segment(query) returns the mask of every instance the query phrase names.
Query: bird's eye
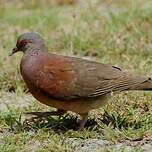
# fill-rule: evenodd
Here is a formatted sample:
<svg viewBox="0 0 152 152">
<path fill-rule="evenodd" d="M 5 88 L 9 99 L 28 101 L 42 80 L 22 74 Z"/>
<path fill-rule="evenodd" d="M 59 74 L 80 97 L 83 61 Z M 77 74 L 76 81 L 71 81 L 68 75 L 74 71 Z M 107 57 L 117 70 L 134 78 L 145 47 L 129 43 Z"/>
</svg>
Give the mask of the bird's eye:
<svg viewBox="0 0 152 152">
<path fill-rule="evenodd" d="M 27 43 L 30 43 L 30 41 L 25 39 L 24 40 L 18 41 L 17 42 L 16 46 L 19 48 L 21 48 L 27 45 Z"/>
<path fill-rule="evenodd" d="M 22 46 L 22 47 L 26 45 L 27 43 L 27 41 L 23 40 L 20 42 L 20 46 Z"/>
</svg>

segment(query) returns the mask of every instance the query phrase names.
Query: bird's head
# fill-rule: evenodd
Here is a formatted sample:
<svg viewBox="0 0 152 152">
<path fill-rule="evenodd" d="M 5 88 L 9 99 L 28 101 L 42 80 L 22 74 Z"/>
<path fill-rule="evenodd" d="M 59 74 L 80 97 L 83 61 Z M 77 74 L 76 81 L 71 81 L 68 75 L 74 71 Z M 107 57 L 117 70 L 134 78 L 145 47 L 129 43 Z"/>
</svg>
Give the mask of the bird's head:
<svg viewBox="0 0 152 152">
<path fill-rule="evenodd" d="M 15 49 L 14 47 L 10 55 L 12 55 L 17 52 L 20 51 L 25 52 L 30 45 L 31 44 L 36 45 L 41 47 L 45 46 L 43 38 L 38 34 L 36 33 L 31 32 L 27 33 L 24 33 L 19 36 L 17 40 L 17 41 Z"/>
</svg>

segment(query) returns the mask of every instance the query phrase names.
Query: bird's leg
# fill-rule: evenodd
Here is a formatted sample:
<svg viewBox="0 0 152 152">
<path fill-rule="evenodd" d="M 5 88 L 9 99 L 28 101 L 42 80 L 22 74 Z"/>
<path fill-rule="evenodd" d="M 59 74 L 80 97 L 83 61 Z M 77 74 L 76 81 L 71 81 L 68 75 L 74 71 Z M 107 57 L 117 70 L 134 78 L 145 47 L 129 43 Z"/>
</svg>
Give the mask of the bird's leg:
<svg viewBox="0 0 152 152">
<path fill-rule="evenodd" d="M 66 114 L 66 111 L 61 109 L 56 110 L 58 111 L 46 112 L 28 112 L 24 114 L 33 115 L 36 117 L 32 117 L 31 120 L 28 121 L 31 121 L 35 119 L 44 118 L 48 118 L 50 116 L 59 116 L 59 119 L 65 112 Z"/>
<path fill-rule="evenodd" d="M 78 129 L 79 131 L 84 129 L 84 127 L 87 121 L 88 115 L 88 113 L 83 113 L 85 114 L 80 114 L 82 118 L 80 121 L 80 124 Z"/>
</svg>

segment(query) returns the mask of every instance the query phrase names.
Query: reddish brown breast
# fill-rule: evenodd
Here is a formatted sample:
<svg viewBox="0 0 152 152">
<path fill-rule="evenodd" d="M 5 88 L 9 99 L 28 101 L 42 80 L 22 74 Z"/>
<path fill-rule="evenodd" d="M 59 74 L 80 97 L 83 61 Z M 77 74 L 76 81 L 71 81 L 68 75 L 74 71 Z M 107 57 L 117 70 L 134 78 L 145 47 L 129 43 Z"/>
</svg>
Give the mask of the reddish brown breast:
<svg viewBox="0 0 152 152">
<path fill-rule="evenodd" d="M 21 65 L 21 73 L 23 77 L 29 88 L 31 90 L 33 85 L 39 88 L 43 91 L 44 91 L 53 97 L 64 97 L 70 95 L 71 88 L 73 88 L 74 82 L 74 71 L 73 71 L 69 61 L 57 55 L 52 54 L 48 54 L 47 52 L 34 52 L 31 54 L 32 53 L 25 54 L 22 60 Z"/>
</svg>

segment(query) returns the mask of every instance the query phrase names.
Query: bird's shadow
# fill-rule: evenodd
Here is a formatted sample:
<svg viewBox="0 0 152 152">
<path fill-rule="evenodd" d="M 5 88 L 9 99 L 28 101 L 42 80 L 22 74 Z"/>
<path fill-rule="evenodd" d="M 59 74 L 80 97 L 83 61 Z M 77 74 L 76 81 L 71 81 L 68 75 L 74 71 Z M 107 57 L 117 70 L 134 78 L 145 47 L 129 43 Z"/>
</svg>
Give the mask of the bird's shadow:
<svg viewBox="0 0 152 152">
<path fill-rule="evenodd" d="M 32 130 L 41 129 L 45 128 L 53 130 L 56 132 L 65 132 L 69 130 L 76 130 L 74 131 L 78 130 L 79 124 L 78 117 L 73 116 L 69 114 L 68 114 L 64 116 L 60 118 L 59 118 L 56 116 L 51 116 L 46 118 L 36 119 L 32 121 L 29 121 L 25 120 L 24 123 L 24 128 L 28 130 Z M 86 129 L 90 128 L 88 129 L 94 128 L 95 125 L 97 125 L 97 122 L 93 119 L 88 119 L 85 125 L 85 126 Z"/>
</svg>

